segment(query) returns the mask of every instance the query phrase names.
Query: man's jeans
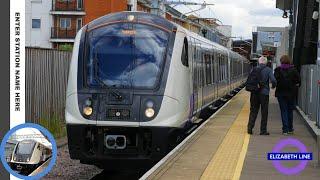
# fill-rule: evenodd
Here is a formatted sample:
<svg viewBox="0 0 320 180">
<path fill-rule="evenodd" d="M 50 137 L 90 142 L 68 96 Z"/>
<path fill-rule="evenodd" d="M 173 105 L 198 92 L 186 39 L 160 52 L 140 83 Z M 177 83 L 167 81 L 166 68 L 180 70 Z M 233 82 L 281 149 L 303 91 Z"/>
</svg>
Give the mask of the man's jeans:
<svg viewBox="0 0 320 180">
<path fill-rule="evenodd" d="M 262 94 L 258 93 L 251 93 L 250 100 L 250 112 L 248 126 L 248 130 L 252 130 L 255 124 L 256 119 L 259 111 L 261 105 L 261 121 L 260 132 L 263 133 L 267 132 L 268 111 L 269 100 L 269 96 L 267 95 Z"/>
<path fill-rule="evenodd" d="M 293 130 L 293 118 L 294 100 L 292 99 L 281 96 L 279 96 L 278 99 L 279 104 L 280 108 L 282 121 L 282 126 L 283 124 L 282 131 L 285 133 L 294 131 Z"/>
</svg>

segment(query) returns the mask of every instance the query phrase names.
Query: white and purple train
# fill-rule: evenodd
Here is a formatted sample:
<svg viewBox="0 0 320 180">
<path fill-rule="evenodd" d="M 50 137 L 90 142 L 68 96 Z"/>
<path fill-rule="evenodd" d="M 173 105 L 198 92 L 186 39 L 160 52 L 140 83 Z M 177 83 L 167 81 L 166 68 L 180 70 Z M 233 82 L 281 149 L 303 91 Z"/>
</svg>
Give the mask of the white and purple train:
<svg viewBox="0 0 320 180">
<path fill-rule="evenodd" d="M 208 40 L 188 30 L 161 17 L 141 12 L 121 12 L 104 16 L 91 22 L 83 27 L 78 33 L 75 40 L 69 75 L 66 103 L 66 119 L 69 151 L 71 159 L 78 159 L 83 163 L 92 164 L 109 169 L 116 169 L 140 167 L 157 162 L 160 158 L 164 156 L 179 139 L 180 134 L 197 119 L 206 115 L 206 110 L 226 95 L 243 84 L 250 69 L 250 63 L 246 58 L 218 44 Z"/>
</svg>

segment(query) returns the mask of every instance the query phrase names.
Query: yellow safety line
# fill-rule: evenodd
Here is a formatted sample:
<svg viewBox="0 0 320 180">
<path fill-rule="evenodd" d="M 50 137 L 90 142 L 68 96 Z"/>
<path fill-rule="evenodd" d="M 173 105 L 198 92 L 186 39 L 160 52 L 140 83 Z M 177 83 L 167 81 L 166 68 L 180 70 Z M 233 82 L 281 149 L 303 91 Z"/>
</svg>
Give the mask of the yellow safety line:
<svg viewBox="0 0 320 180">
<path fill-rule="evenodd" d="M 240 177 L 247 150 L 250 137 L 247 133 L 247 126 L 249 111 L 249 99 L 248 94 L 244 94 L 243 99 L 247 99 L 239 114 L 227 133 L 223 141 L 220 145 L 218 149 L 205 170 L 201 177 L 202 180 L 224 180 L 239 179 Z"/>
<path fill-rule="evenodd" d="M 235 172 L 233 177 L 232 180 L 239 180 L 240 178 L 243 167 L 244 162 L 248 147 L 250 138 L 250 135 L 249 134 L 245 134 L 244 144 L 243 144 L 242 148 L 237 164 Z"/>
</svg>

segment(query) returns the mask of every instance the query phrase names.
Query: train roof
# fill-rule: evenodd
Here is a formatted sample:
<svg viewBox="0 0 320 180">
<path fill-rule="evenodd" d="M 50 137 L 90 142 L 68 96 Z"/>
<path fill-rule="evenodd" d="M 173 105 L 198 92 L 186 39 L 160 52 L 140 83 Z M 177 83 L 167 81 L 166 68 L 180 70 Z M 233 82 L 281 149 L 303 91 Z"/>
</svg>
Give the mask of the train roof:
<svg viewBox="0 0 320 180">
<path fill-rule="evenodd" d="M 118 22 L 143 22 L 157 25 L 167 29 L 171 31 L 174 30 L 175 26 L 172 22 L 166 19 L 156 15 L 148 13 L 135 11 L 122 11 L 124 12 L 111 13 L 96 19 L 88 23 L 87 26 L 89 30 L 94 28 L 97 27 L 103 26 L 111 23 Z M 129 15 L 133 15 L 134 17 L 133 19 L 129 20 Z"/>
<path fill-rule="evenodd" d="M 6 143 L 7 144 L 17 144 L 19 142 L 16 140 L 8 139 Z"/>
<path fill-rule="evenodd" d="M 51 149 L 52 149 L 52 147 L 51 143 L 44 143 L 36 139 L 25 139 L 18 142 L 28 141 L 32 141 L 36 143 L 42 144 L 42 145 Z"/>
<path fill-rule="evenodd" d="M 30 140 L 30 139 L 38 142 L 48 147 L 52 147 L 52 145 L 49 141 L 43 134 L 42 132 L 37 129 L 33 128 L 24 128 L 17 130 L 14 134 L 14 140 L 19 141 Z"/>
<path fill-rule="evenodd" d="M 96 19 L 92 21 L 87 24 L 87 28 L 90 30 L 99 27 L 112 23 L 117 22 L 129 22 L 128 18 L 130 14 L 131 15 L 134 15 L 134 22 L 142 22 L 155 24 L 171 31 L 178 28 L 183 30 L 187 35 L 187 36 L 192 37 L 202 44 L 204 43 L 208 45 L 208 48 L 213 47 L 219 51 L 223 52 L 228 53 L 235 57 L 235 56 L 242 57 L 244 61 L 246 58 L 235 52 L 219 44 L 205 38 L 201 36 L 194 32 L 192 32 L 179 25 L 160 16 L 144 12 L 134 11 L 122 11 L 124 12 L 111 13 Z"/>
</svg>

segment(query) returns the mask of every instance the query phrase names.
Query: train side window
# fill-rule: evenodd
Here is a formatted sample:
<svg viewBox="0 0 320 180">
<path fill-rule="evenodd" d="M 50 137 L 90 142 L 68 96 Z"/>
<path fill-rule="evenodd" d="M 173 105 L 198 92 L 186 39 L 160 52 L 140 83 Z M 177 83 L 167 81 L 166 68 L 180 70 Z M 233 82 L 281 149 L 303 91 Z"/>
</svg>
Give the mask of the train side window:
<svg viewBox="0 0 320 180">
<path fill-rule="evenodd" d="M 219 82 L 223 81 L 222 80 L 222 74 L 223 70 L 222 72 L 223 66 L 221 65 L 223 65 L 221 60 L 221 56 L 219 53 L 219 74 L 220 72 L 219 77 Z"/>
<path fill-rule="evenodd" d="M 217 55 L 218 58 L 217 63 L 217 70 L 218 74 L 217 81 L 220 82 L 221 80 L 221 76 L 220 78 L 221 74 L 221 69 L 220 71 L 221 67 L 220 61 L 220 57 L 221 56 Z"/>
<path fill-rule="evenodd" d="M 212 80 L 212 84 L 216 83 L 215 82 L 215 77 L 214 79 L 215 75 L 214 72 L 215 74 L 214 67 L 214 55 L 212 54 L 210 55 L 211 61 L 211 68 L 212 76 L 211 74 Z"/>
<path fill-rule="evenodd" d="M 226 67 L 224 56 L 222 54 L 222 62 L 223 66 L 222 73 L 222 81 L 226 80 L 225 79 L 225 75 Z"/>
<path fill-rule="evenodd" d="M 185 37 L 181 56 L 181 61 L 184 66 L 189 67 L 188 60 L 188 42 L 186 38 Z"/>
<path fill-rule="evenodd" d="M 205 65 L 206 73 L 205 71 L 206 75 L 206 83 L 207 85 L 211 84 L 212 80 L 211 82 L 211 63 L 210 56 L 211 55 L 207 54 L 205 56 Z"/>
</svg>

